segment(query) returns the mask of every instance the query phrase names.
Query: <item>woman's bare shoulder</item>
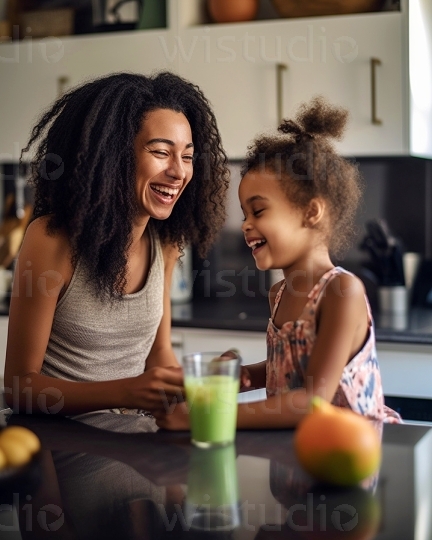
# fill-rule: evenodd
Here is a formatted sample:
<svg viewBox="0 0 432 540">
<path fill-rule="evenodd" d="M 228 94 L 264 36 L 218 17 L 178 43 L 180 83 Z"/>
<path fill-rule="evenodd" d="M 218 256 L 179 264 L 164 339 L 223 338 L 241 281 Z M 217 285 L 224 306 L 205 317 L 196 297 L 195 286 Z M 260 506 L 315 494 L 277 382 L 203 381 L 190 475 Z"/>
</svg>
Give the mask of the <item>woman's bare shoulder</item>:
<svg viewBox="0 0 432 540">
<path fill-rule="evenodd" d="M 31 239 L 38 240 L 51 244 L 53 247 L 56 246 L 60 247 L 66 244 L 69 248 L 69 241 L 66 234 L 60 230 L 51 230 L 49 227 L 49 216 L 42 216 L 33 220 L 27 227 L 25 237 L 31 237 Z"/>
<path fill-rule="evenodd" d="M 71 251 L 69 239 L 63 231 L 59 230 L 51 231 L 48 226 L 49 220 L 48 215 L 34 219 L 27 227 L 20 253 L 20 259 L 25 258 L 35 264 L 44 266 L 48 265 L 53 268 L 61 267 L 66 272 L 72 268 L 71 261 Z"/>
</svg>

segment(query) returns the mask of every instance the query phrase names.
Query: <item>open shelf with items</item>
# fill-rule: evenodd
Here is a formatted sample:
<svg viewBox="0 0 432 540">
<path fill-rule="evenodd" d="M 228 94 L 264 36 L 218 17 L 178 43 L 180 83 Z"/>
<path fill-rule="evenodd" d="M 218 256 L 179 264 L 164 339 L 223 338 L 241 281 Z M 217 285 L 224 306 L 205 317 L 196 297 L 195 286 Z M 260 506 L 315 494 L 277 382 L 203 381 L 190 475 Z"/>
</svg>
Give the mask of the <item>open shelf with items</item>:
<svg viewBox="0 0 432 540">
<path fill-rule="evenodd" d="M 172 7 L 178 8 L 178 20 L 180 27 L 184 27 L 220 24 L 214 22 L 209 13 L 208 4 L 208 0 L 189 0 L 186 2 L 177 2 L 174 0 Z M 264 21 L 286 21 L 294 19 L 284 18 L 276 6 L 280 3 L 275 0 L 258 0 L 258 8 L 256 16 L 253 20 L 236 24 L 258 24 Z M 372 9 L 360 12 L 362 13 L 382 13 L 401 10 L 401 0 L 379 0 L 375 2 L 370 2 Z M 322 5 L 322 17 L 327 12 L 331 11 L 331 2 L 322 2 L 316 1 L 318 7 L 314 10 L 319 10 Z M 299 2 L 292 1 L 293 6 L 301 6 L 303 13 L 308 12 L 304 7 L 305 1 L 302 6 Z M 347 11 L 351 9 L 354 15 L 354 8 L 348 8 L 344 6 Z M 225 23 L 229 25 L 235 23 Z M 372 4 L 376 5 L 375 9 Z M 308 3 L 313 4 L 313 2 Z"/>
</svg>

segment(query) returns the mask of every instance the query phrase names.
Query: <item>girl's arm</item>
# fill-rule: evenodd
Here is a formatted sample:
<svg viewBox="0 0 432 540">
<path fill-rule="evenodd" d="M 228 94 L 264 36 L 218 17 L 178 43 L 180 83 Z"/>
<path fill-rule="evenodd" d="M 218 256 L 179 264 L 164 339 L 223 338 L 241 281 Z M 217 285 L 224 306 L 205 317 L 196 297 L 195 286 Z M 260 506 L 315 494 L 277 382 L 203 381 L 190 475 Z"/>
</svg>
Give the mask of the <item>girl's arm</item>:
<svg viewBox="0 0 432 540">
<path fill-rule="evenodd" d="M 368 318 L 363 285 L 359 279 L 343 273 L 339 278 L 335 278 L 327 289 L 320 306 L 319 326 L 316 339 L 310 359 L 306 375 L 305 388 L 296 389 L 280 395 L 272 396 L 262 402 L 239 404 L 237 425 L 238 429 L 273 429 L 294 427 L 308 413 L 310 398 L 314 395 L 318 395 L 329 401 L 332 400 L 339 384 L 344 367 L 355 354 L 361 349 L 367 338 L 368 330 Z M 168 429 L 188 429 L 189 424 L 186 404 L 180 404 L 172 413 L 157 415 L 158 426 Z"/>
<path fill-rule="evenodd" d="M 46 376 L 40 374 L 52 326 L 56 305 L 63 287 L 69 283 L 73 272 L 68 241 L 63 234 L 47 235 L 45 217 L 34 221 L 27 230 L 19 255 L 15 273 L 10 308 L 5 373 L 5 396 L 7 404 L 16 411 L 31 413 L 77 414 L 94 410 L 119 407 L 136 408 L 150 408 L 161 403 L 161 391 L 166 395 L 175 395 L 181 390 L 182 377 L 173 370 L 162 367 L 155 367 L 135 378 L 98 382 L 73 382 Z"/>
<path fill-rule="evenodd" d="M 359 279 L 347 274 L 341 274 L 330 283 L 320 304 L 319 323 L 316 340 L 309 361 L 304 388 L 296 389 L 277 396 L 273 396 L 262 402 L 238 405 L 238 428 L 275 428 L 294 427 L 308 411 L 310 398 L 314 395 L 318 395 L 331 402 L 339 385 L 343 370 L 347 363 L 364 346 L 368 333 L 368 317 L 363 285 Z"/>
<path fill-rule="evenodd" d="M 258 363 L 242 366 L 241 377 L 241 387 L 245 387 L 251 390 L 260 388 L 264 388 L 266 385 L 266 360 Z"/>
</svg>

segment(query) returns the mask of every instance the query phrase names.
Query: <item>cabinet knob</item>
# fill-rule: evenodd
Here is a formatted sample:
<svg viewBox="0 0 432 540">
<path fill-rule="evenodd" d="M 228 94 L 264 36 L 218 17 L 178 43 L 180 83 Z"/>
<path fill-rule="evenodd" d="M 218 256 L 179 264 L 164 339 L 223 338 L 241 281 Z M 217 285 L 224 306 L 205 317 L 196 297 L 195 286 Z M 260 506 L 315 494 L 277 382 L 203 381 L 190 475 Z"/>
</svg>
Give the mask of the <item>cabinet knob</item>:
<svg viewBox="0 0 432 540">
<path fill-rule="evenodd" d="M 277 117 L 278 124 L 279 126 L 283 119 L 283 72 L 288 69 L 288 65 L 283 63 L 276 63 L 276 93 Z"/>
<path fill-rule="evenodd" d="M 371 74 L 371 121 L 373 125 L 382 125 L 382 120 L 377 117 L 377 109 L 376 96 L 377 92 L 376 87 L 376 67 L 381 65 L 381 60 L 377 58 L 370 58 Z"/>
</svg>

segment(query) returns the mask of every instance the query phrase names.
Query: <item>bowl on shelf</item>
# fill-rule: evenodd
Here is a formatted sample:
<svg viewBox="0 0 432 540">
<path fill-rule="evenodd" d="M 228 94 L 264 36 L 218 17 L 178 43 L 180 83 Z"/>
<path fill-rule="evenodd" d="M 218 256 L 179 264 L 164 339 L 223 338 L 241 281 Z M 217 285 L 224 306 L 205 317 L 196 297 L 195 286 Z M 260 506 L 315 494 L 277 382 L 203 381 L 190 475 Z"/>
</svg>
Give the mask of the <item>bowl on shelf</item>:
<svg viewBox="0 0 432 540">
<path fill-rule="evenodd" d="M 259 0 L 207 0 L 207 8 L 212 21 L 218 23 L 241 22 L 252 20 L 256 17 L 259 5 Z"/>
<path fill-rule="evenodd" d="M 348 2 L 345 0 L 271 0 L 276 10 L 281 17 L 299 17 L 320 16 L 344 14 L 355 13 L 379 11 L 383 5 L 383 0 L 351 0 Z"/>
</svg>

